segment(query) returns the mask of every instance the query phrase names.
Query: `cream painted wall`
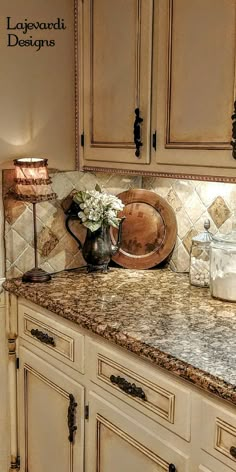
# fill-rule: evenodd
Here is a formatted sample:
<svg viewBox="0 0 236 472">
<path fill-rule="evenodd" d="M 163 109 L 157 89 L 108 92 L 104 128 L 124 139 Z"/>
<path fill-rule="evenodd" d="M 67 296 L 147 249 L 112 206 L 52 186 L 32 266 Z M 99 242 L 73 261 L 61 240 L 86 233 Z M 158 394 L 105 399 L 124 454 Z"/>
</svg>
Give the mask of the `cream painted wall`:
<svg viewBox="0 0 236 472">
<path fill-rule="evenodd" d="M 48 158 L 50 168 L 75 169 L 74 121 L 74 0 L 0 0 L 1 11 L 0 22 L 0 53 L 1 61 L 0 84 L 0 101 L 1 105 L 0 126 L 0 167 L 5 168 L 10 168 L 13 158 L 32 155 L 42 156 Z M 50 22 L 55 22 L 58 17 L 64 19 L 67 29 L 63 31 L 36 31 L 32 30 L 25 34 L 20 31 L 6 31 L 7 16 L 11 16 L 11 26 L 26 20 L 33 22 L 41 21 Z M 7 33 L 16 34 L 22 39 L 31 36 L 35 39 L 53 39 L 57 42 L 54 47 L 43 47 L 38 53 L 34 47 L 7 47 Z"/>
</svg>

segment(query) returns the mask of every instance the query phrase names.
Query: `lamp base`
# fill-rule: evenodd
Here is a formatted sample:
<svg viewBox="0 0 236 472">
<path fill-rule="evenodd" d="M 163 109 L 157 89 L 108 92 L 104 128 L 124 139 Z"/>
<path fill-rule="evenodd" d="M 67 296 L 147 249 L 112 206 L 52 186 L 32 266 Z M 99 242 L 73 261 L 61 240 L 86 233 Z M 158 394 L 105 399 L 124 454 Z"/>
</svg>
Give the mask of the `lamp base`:
<svg viewBox="0 0 236 472">
<path fill-rule="evenodd" d="M 46 282 L 50 280 L 51 280 L 51 275 L 45 271 L 40 268 L 36 268 L 36 267 L 32 269 L 23 274 L 22 279 L 23 282 L 38 283 Z"/>
</svg>

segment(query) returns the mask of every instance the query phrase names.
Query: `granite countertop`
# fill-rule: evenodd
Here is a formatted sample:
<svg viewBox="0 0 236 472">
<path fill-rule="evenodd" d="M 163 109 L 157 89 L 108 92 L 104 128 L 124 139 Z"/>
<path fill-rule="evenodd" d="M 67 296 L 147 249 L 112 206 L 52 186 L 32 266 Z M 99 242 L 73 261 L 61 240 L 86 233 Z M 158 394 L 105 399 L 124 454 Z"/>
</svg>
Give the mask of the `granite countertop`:
<svg viewBox="0 0 236 472">
<path fill-rule="evenodd" d="M 190 286 L 187 275 L 174 273 L 168 270 L 132 270 L 112 268 L 107 274 L 97 273 L 88 273 L 84 270 L 73 272 L 64 272 L 54 276 L 50 282 L 39 284 L 24 283 L 19 279 L 7 280 L 3 285 L 6 290 L 35 303 L 115 343 L 211 393 L 236 404 L 236 304 L 223 302 L 211 298 L 209 290 Z"/>
</svg>

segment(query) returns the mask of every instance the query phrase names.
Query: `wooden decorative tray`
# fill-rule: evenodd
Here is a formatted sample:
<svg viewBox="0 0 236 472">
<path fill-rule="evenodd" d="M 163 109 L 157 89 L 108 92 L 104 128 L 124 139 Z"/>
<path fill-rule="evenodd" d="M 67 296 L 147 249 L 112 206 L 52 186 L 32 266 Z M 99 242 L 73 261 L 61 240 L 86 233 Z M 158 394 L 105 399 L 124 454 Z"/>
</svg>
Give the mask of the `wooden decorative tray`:
<svg viewBox="0 0 236 472">
<path fill-rule="evenodd" d="M 125 205 L 124 210 L 118 215 L 127 217 L 123 223 L 122 239 L 121 246 L 117 254 L 112 257 L 112 260 L 122 267 L 133 269 L 147 269 L 155 266 L 165 261 L 173 250 L 176 242 L 177 232 L 177 225 L 174 211 L 166 201 L 155 193 L 151 191 L 140 189 L 136 189 L 123 192 L 118 196 Z M 112 242 L 115 243 L 117 236 L 117 230 L 111 227 L 111 234 Z"/>
</svg>

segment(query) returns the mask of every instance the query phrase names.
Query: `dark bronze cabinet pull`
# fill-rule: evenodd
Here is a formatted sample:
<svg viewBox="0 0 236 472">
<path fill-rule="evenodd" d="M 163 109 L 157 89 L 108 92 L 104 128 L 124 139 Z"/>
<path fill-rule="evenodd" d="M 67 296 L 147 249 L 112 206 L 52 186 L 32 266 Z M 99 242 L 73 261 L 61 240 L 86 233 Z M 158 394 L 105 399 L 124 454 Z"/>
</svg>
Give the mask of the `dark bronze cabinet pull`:
<svg viewBox="0 0 236 472">
<path fill-rule="evenodd" d="M 31 329 L 30 333 L 31 331 L 32 336 L 34 336 L 43 343 L 48 344 L 54 347 L 55 346 L 55 342 L 53 338 L 54 337 L 49 336 L 48 334 L 38 330 L 39 329 Z"/>
<path fill-rule="evenodd" d="M 169 464 L 169 472 L 176 472 L 176 468 L 174 464 Z"/>
<path fill-rule="evenodd" d="M 126 380 L 126 379 L 119 376 L 111 375 L 110 377 L 110 381 L 115 385 L 116 385 L 122 390 L 126 393 L 134 397 L 137 397 L 145 401 L 147 400 L 145 392 L 143 391 L 141 387 L 137 387 L 134 383 L 132 384 Z"/>
<path fill-rule="evenodd" d="M 67 420 L 68 418 L 68 424 L 69 434 L 68 438 L 69 442 L 73 443 L 74 439 L 74 434 L 77 429 L 77 427 L 75 424 L 75 415 L 77 404 L 73 395 L 71 394 L 69 394 L 69 402 Z"/>
<path fill-rule="evenodd" d="M 234 111 L 232 117 L 232 139 L 231 144 L 233 148 L 232 155 L 235 160 L 236 158 L 236 100 L 234 103 Z"/>
<path fill-rule="evenodd" d="M 232 457 L 236 458 L 236 447 L 232 446 L 230 449 L 230 453 Z"/>
<path fill-rule="evenodd" d="M 143 120 L 140 116 L 140 112 L 139 108 L 136 108 L 135 111 L 134 131 L 134 143 L 136 147 L 135 156 L 139 158 L 140 156 L 140 149 L 143 145 L 142 141 L 141 140 L 141 128 L 140 124 L 144 121 Z"/>
</svg>

